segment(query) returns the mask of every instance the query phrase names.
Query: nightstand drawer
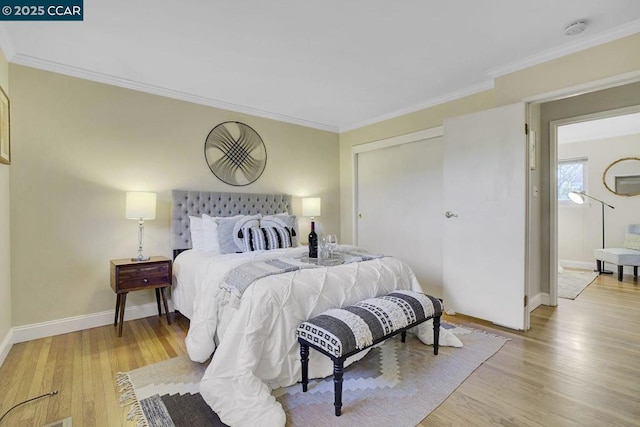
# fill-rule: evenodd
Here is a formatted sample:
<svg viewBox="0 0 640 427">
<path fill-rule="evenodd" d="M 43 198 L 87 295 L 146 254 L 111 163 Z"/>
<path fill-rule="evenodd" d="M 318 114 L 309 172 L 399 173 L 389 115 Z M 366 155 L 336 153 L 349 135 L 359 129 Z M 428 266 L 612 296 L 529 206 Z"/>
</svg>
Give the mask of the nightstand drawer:
<svg viewBox="0 0 640 427">
<path fill-rule="evenodd" d="M 117 285 L 119 290 L 124 290 L 156 285 L 165 283 L 169 283 L 169 267 L 168 263 L 162 263 L 158 264 L 153 264 L 131 265 L 119 267 L 118 281 Z"/>
</svg>

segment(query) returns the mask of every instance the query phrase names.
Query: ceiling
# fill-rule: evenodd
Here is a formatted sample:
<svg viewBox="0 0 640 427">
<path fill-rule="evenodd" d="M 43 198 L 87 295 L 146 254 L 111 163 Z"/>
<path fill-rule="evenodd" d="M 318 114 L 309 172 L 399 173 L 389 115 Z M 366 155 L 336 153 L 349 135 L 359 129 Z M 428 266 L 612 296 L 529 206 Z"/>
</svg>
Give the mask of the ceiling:
<svg viewBox="0 0 640 427">
<path fill-rule="evenodd" d="M 557 130 L 557 139 L 559 144 L 589 141 L 596 141 L 608 138 L 631 135 L 640 134 L 640 113 L 626 114 L 585 121 L 559 126 Z"/>
<path fill-rule="evenodd" d="M 84 0 L 84 22 L 3 21 L 0 25 L 0 45 L 11 62 L 236 111 L 337 132 L 353 129 L 493 87 L 492 78 L 640 31 L 640 1 L 636 0 L 349 0 L 302 1 L 298 0 L 182 0 Z M 584 33 L 566 37 L 563 29 L 577 18 L 590 21 Z"/>
</svg>

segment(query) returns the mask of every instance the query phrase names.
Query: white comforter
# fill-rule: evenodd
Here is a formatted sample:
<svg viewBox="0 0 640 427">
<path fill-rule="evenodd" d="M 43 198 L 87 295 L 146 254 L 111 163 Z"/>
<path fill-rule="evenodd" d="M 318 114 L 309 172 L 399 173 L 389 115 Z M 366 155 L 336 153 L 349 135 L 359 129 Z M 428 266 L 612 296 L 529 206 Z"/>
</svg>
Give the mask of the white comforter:
<svg viewBox="0 0 640 427">
<path fill-rule="evenodd" d="M 258 280 L 246 290 L 241 299 L 218 287 L 228 271 L 245 262 L 281 257 L 295 257 L 304 254 L 305 247 L 217 256 L 211 259 L 198 274 L 196 285 L 198 296 L 194 304 L 194 311 L 186 341 L 188 352 L 193 361 L 205 362 L 215 349 L 214 336 L 223 337 L 201 382 L 200 391 L 203 397 L 226 424 L 233 426 L 284 426 L 286 417 L 281 406 L 271 394 L 271 390 L 296 383 L 301 377 L 299 353 L 295 330 L 300 323 L 328 309 L 348 305 L 398 289 L 422 290 L 410 268 L 398 260 L 389 257 L 326 268 L 306 269 L 267 277 Z M 311 350 L 309 368 L 310 378 L 332 375 L 332 364 L 329 358 Z M 432 343 L 432 323 L 428 322 L 417 327 L 419 338 L 426 343 Z M 442 330 L 441 345 L 463 345 L 452 335 Z M 365 356 L 363 351 L 357 358 Z"/>
</svg>

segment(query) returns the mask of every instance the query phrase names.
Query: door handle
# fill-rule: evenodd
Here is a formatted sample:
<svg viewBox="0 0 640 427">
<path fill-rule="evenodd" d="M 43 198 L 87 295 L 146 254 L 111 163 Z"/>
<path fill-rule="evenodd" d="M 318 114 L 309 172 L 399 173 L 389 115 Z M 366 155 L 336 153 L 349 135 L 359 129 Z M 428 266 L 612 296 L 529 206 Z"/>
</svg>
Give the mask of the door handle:
<svg viewBox="0 0 640 427">
<path fill-rule="evenodd" d="M 444 214 L 446 218 L 449 218 L 458 217 L 458 215 L 449 211 L 448 211 Z"/>
</svg>

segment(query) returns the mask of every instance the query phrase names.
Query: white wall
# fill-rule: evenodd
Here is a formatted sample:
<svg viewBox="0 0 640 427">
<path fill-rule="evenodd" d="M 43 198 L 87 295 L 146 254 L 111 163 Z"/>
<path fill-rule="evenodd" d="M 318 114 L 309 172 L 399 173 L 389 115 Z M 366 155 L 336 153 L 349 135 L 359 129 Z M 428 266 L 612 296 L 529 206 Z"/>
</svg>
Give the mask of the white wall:
<svg viewBox="0 0 640 427">
<path fill-rule="evenodd" d="M 607 190 L 603 184 L 602 175 L 607 166 L 619 158 L 639 156 L 640 152 L 640 134 L 634 135 L 558 145 L 558 160 L 583 157 L 587 158 L 587 182 L 586 193 L 615 207 L 615 209 L 605 208 L 606 247 L 623 247 L 625 226 L 631 223 L 640 223 L 640 196 L 630 197 L 616 195 Z M 563 266 L 596 267 L 592 249 L 602 247 L 602 215 L 601 204 L 593 201 L 580 205 L 571 202 L 558 204 L 558 256 Z"/>
</svg>

